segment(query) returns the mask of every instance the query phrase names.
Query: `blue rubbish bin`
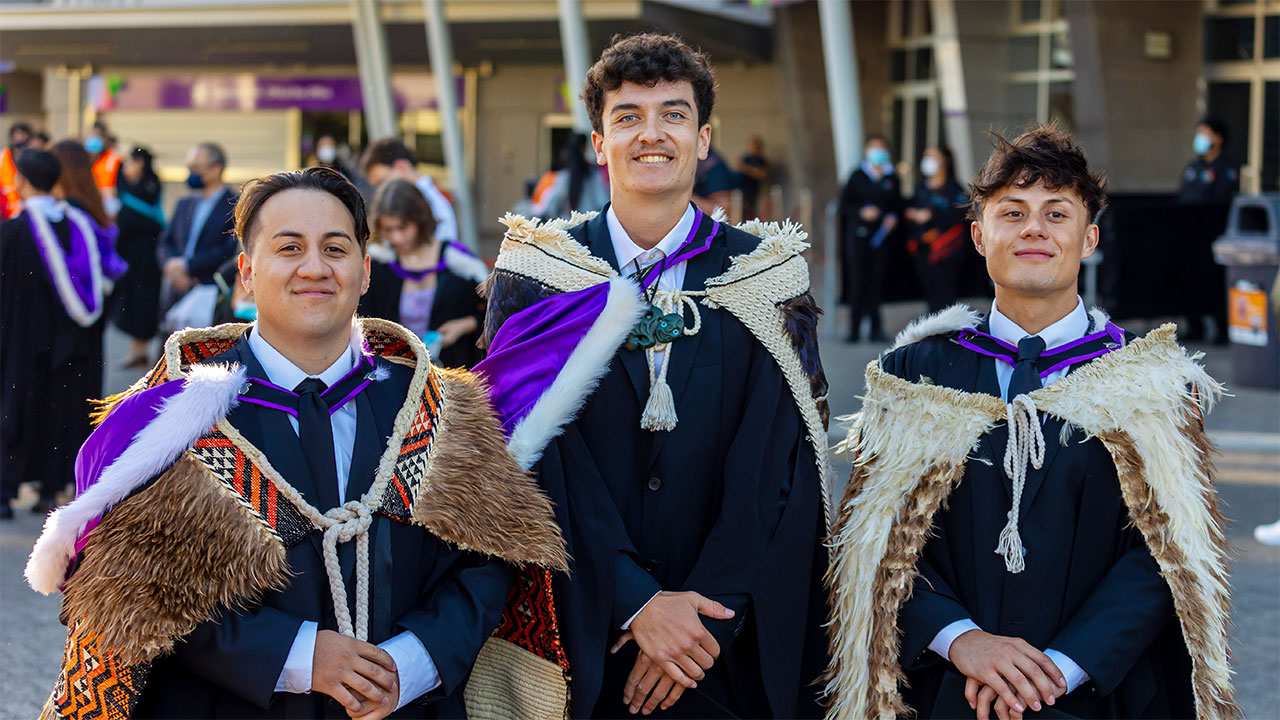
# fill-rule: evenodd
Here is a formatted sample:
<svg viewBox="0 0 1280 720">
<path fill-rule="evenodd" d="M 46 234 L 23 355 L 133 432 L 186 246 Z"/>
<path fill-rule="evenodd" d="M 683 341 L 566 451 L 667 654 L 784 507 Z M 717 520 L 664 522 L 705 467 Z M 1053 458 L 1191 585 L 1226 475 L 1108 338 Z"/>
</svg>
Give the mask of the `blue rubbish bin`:
<svg viewBox="0 0 1280 720">
<path fill-rule="evenodd" d="M 1271 301 L 1280 268 L 1280 192 L 1259 195 L 1237 195 L 1233 202 L 1226 231 L 1213 245 L 1215 260 L 1226 267 L 1228 291 L 1228 334 L 1231 344 L 1235 385 L 1280 389 L 1280 321 Z"/>
</svg>

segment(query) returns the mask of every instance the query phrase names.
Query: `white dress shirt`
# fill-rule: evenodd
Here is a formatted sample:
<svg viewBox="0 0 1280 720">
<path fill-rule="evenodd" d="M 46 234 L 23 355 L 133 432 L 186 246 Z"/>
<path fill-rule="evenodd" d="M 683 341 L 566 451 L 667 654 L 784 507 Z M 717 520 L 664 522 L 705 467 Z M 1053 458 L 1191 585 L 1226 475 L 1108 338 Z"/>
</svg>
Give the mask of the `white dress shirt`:
<svg viewBox="0 0 1280 720">
<path fill-rule="evenodd" d="M 308 377 L 316 377 L 329 386 L 340 380 L 356 366 L 362 351 L 358 334 L 354 333 L 347 351 L 319 375 L 309 376 L 259 336 L 256 322 L 248 338 L 249 347 L 273 384 L 291 390 Z M 398 670 L 400 693 L 398 709 L 441 684 L 438 671 L 424 645 L 415 635 L 406 631 L 378 645 L 391 656 Z M 275 686 L 275 692 L 306 693 L 311 692 L 314 650 L 319 623 L 305 619 L 300 626 Z M 339 497 L 345 498 L 356 431 L 357 403 L 351 400 L 331 415 L 333 430 Z M 297 417 L 288 415 L 291 425 L 296 434 L 299 428 Z"/>
<path fill-rule="evenodd" d="M 51 195 L 43 194 L 30 196 L 23 201 L 23 208 L 31 213 L 39 215 L 50 222 L 60 222 L 66 216 L 59 200 Z"/>
<path fill-rule="evenodd" d="M 436 239 L 443 242 L 458 242 L 458 229 L 456 217 L 450 201 L 438 188 L 430 176 L 423 174 L 414 183 L 427 200 L 436 223 L 436 227 L 433 234 Z"/>
<path fill-rule="evenodd" d="M 1076 307 L 1068 314 L 1040 332 L 1036 334 L 1046 342 L 1045 349 L 1051 349 L 1084 337 L 1089 330 L 1089 318 L 1082 301 L 1078 297 Z M 993 300 L 990 317 L 990 335 L 1014 346 L 1023 338 L 1032 335 L 1001 313 Z M 939 631 L 928 648 L 949 661 L 949 650 L 955 639 L 968 631 L 981 629 L 970 618 L 951 623 Z M 1090 679 L 1088 675 L 1079 665 L 1060 652 L 1050 648 L 1044 652 L 1063 673 L 1067 683 L 1067 692 L 1071 692 Z M 1007 396 L 1013 370 L 1008 364 L 993 359 L 1002 397 Z M 1065 376 L 1069 369 L 1069 365 L 1043 378 L 1045 387 Z"/>
</svg>

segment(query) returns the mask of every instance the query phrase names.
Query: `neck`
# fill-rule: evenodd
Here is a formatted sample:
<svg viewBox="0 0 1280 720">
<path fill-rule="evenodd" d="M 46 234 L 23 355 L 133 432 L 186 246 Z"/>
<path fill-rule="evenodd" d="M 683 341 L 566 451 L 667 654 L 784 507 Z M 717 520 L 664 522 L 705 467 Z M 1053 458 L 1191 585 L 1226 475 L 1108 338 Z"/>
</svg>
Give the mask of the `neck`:
<svg viewBox="0 0 1280 720">
<path fill-rule="evenodd" d="M 401 265 L 413 269 L 423 269 L 434 266 L 439 260 L 441 245 L 436 239 L 432 238 L 426 242 L 398 255 Z"/>
<path fill-rule="evenodd" d="M 947 179 L 945 175 L 940 174 L 928 178 L 927 183 L 930 188 L 935 189 L 940 188 L 945 185 Z"/>
<path fill-rule="evenodd" d="M 302 371 L 311 376 L 318 375 L 328 369 L 350 346 L 350 326 L 323 338 L 299 337 L 276 331 L 276 329 L 259 323 L 255 330 L 261 338 Z"/>
<path fill-rule="evenodd" d="M 670 197 L 613 197 L 611 206 L 628 235 L 636 245 L 647 250 L 654 247 L 674 228 L 688 208 L 689 197 L 686 193 L 679 203 L 673 202 Z"/>
<path fill-rule="evenodd" d="M 1207 162 L 1212 162 L 1221 155 L 1221 148 L 1212 148 L 1202 156 L 1202 159 Z"/>
<path fill-rule="evenodd" d="M 201 191 L 202 197 L 208 197 L 221 192 L 223 188 L 223 182 L 219 182 L 215 184 L 207 186 Z"/>
<path fill-rule="evenodd" d="M 996 306 L 1000 312 L 1029 334 L 1036 334 L 1070 314 L 1076 307 L 1078 301 L 1077 288 L 1073 285 L 1068 292 L 1056 293 L 1050 296 L 1028 296 L 1012 293 L 1006 289 L 996 286 Z"/>
</svg>

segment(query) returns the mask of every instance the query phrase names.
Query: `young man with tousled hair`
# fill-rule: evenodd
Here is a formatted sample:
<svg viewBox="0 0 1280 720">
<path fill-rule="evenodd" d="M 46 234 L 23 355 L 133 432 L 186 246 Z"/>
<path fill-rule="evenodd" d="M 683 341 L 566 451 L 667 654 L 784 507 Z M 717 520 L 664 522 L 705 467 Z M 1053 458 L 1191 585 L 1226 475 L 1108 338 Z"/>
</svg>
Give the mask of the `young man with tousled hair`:
<svg viewBox="0 0 1280 720">
<path fill-rule="evenodd" d="M 489 381 L 515 448 L 552 498 L 573 559 L 572 571 L 553 580 L 573 683 L 572 712 L 575 717 L 799 717 L 819 714 L 813 682 L 823 662 L 820 578 L 826 567 L 824 507 L 827 477 L 825 382 L 816 352 L 817 310 L 809 291 L 803 231 L 791 224 L 731 226 L 692 204 L 697 165 L 710 148 L 715 85 L 707 58 L 674 36 L 647 34 L 615 38 L 588 74 L 582 97 L 594 124 L 593 149 L 610 176 L 611 202 L 597 213 L 548 224 L 513 216 L 494 273 L 486 283 L 488 357 L 475 369 Z"/>
<path fill-rule="evenodd" d="M 1097 248 L 1105 183 L 1069 135 L 1052 126 L 1034 126 L 1010 142 L 995 135 L 996 147 L 971 188 L 971 234 L 995 287 L 995 301 L 985 317 L 959 304 L 911 324 L 882 357 L 868 366 L 865 404 L 845 443 L 857 458 L 834 534 L 835 560 L 828 580 L 832 605 L 831 719 L 900 716 L 954 717 L 1226 718 L 1238 715 L 1229 678 L 1226 625 L 1230 613 L 1222 522 L 1211 483 L 1212 461 L 1201 418 L 1222 390 L 1178 345 L 1171 324 L 1137 339 L 1079 300 L 1079 264 Z"/>
<path fill-rule="evenodd" d="M 168 340 L 161 362 L 136 385 L 105 402 L 102 421 L 76 459 L 77 499 L 51 516 L 26 568 L 29 581 L 39 592 L 63 591 L 69 643 L 60 677 L 44 717 L 354 718 L 482 716 L 491 696 L 470 710 L 469 681 L 494 675 L 476 660 L 484 647 L 491 654 L 513 579 L 564 567 L 563 547 L 547 500 L 507 453 L 483 388 L 469 373 L 436 368 L 416 335 L 391 322 L 356 319 L 357 301 L 370 282 L 364 202 L 355 187 L 330 168 L 308 168 L 248 182 L 236 208 L 240 280 L 258 305 L 256 322 L 180 331 Z M 487 682 L 485 689 L 509 699 L 540 689 Z M 523 636 L 553 648 L 558 640 L 535 628 Z"/>
</svg>

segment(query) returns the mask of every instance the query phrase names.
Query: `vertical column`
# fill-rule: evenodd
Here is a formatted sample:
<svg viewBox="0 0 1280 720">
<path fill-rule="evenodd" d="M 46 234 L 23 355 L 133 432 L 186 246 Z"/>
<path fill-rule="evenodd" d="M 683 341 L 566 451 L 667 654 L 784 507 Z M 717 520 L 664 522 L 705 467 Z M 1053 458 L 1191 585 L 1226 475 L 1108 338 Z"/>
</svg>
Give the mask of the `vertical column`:
<svg viewBox="0 0 1280 720">
<path fill-rule="evenodd" d="M 955 171 L 958 178 L 972 178 L 976 170 L 972 147 L 972 140 L 959 39 L 955 0 L 930 0 L 933 20 L 935 65 L 938 72 L 941 101 L 948 145 L 952 149 L 956 164 Z"/>
<path fill-rule="evenodd" d="M 859 81 L 850 3 L 846 0 L 819 0 L 820 21 L 838 181 L 843 182 L 858 164 L 862 149 L 864 130 L 861 110 Z"/>
<path fill-rule="evenodd" d="M 466 165 L 461 126 L 458 115 L 452 48 L 442 0 L 423 0 L 431 69 L 437 88 L 437 103 L 440 116 L 445 160 L 453 182 L 454 209 L 458 220 L 459 240 L 475 252 L 478 248 L 477 231 L 470 185 Z"/>
<path fill-rule="evenodd" d="M 558 0 L 560 30 L 566 82 L 568 93 L 566 100 L 573 115 L 574 132 L 589 134 L 592 130 L 591 121 L 579 95 L 584 84 L 590 63 L 590 57 L 586 24 L 582 12 L 582 0 Z"/>
<path fill-rule="evenodd" d="M 390 84 L 390 68 L 389 55 L 377 0 L 352 0 L 354 38 L 362 96 L 369 136 L 373 140 L 396 134 L 396 116 Z"/>
</svg>

